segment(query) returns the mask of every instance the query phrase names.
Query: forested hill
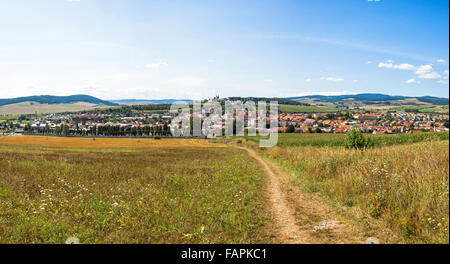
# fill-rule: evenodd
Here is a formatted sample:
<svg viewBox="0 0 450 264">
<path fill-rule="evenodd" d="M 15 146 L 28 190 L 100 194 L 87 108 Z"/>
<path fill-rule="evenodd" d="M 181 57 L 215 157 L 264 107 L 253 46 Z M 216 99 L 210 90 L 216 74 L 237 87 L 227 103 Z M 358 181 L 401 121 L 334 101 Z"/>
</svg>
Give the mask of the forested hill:
<svg viewBox="0 0 450 264">
<path fill-rule="evenodd" d="M 34 96 L 22 97 L 6 99 L 0 99 L 0 106 L 19 103 L 26 102 L 34 102 L 42 104 L 67 104 L 79 102 L 91 103 L 92 104 L 111 106 L 116 106 L 118 104 L 103 100 L 92 96 L 86 95 L 81 95 L 61 96 L 42 95 L 38 96 Z"/>
</svg>

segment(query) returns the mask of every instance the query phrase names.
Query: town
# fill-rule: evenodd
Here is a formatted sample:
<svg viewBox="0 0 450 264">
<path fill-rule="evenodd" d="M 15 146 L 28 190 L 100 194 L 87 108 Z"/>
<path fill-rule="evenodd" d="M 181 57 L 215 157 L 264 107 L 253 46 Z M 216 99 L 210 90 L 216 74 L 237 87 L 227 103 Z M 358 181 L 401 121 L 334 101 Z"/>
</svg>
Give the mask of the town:
<svg viewBox="0 0 450 264">
<path fill-rule="evenodd" d="M 0 121 L 0 134 L 5 135 L 30 134 L 43 134 L 69 136 L 121 136 L 140 137 L 171 136 L 170 127 L 175 114 L 167 112 L 151 113 L 144 112 L 140 113 L 72 113 L 39 115 L 21 115 L 16 119 L 12 119 Z M 382 134 L 437 132 L 449 132 L 449 122 L 448 115 L 434 115 L 418 113 L 396 112 L 354 113 L 345 111 L 333 113 L 278 113 L 278 132 L 283 133 L 347 133 L 354 129 L 360 129 L 363 133 Z M 246 112 L 244 116 L 246 125 L 248 117 Z M 225 113 L 222 117 L 223 121 L 227 118 Z M 216 128 L 225 128 L 223 124 Z"/>
</svg>

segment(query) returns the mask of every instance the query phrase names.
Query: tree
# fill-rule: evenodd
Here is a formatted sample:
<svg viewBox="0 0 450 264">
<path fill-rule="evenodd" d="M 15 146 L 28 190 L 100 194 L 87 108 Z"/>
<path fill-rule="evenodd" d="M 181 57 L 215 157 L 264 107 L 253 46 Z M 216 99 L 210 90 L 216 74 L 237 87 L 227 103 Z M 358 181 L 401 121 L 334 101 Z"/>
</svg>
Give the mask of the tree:
<svg viewBox="0 0 450 264">
<path fill-rule="evenodd" d="M 62 133 L 64 136 L 68 136 L 70 131 L 69 128 L 69 126 L 67 125 L 63 125 L 62 132 Z"/>
<path fill-rule="evenodd" d="M 286 132 L 287 133 L 294 133 L 295 131 L 295 127 L 291 124 L 287 127 Z"/>
<path fill-rule="evenodd" d="M 345 147 L 351 149 L 351 148 L 356 149 L 365 149 L 369 148 L 373 146 L 373 141 L 369 138 L 364 136 L 361 130 L 357 129 L 352 129 L 352 130 L 349 134 L 348 133 L 346 138 Z"/>
</svg>

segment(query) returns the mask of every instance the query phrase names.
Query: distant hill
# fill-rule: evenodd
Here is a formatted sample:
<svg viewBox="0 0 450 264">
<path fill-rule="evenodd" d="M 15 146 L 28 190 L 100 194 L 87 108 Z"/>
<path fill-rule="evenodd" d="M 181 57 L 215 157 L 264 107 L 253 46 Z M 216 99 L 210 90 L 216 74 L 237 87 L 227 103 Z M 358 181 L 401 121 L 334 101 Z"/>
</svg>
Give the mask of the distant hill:
<svg viewBox="0 0 450 264">
<path fill-rule="evenodd" d="M 34 96 L 22 97 L 6 99 L 0 99 L 0 106 L 20 103 L 27 102 L 33 102 L 41 104 L 59 104 L 84 103 L 88 103 L 98 105 L 113 106 L 117 106 L 118 104 L 111 102 L 99 99 L 95 97 L 87 95 L 82 95 L 60 96 L 42 95 L 40 96 Z"/>
<path fill-rule="evenodd" d="M 309 96 L 291 97 L 285 99 L 300 101 L 303 99 L 314 99 L 318 101 L 327 102 L 339 102 L 345 100 L 354 100 L 370 102 L 395 101 L 409 99 L 416 99 L 422 102 L 429 103 L 437 105 L 449 105 L 449 99 L 447 98 L 434 97 L 430 96 L 417 97 L 397 96 L 393 96 L 384 94 L 370 93 L 363 93 L 365 94 L 345 95 L 332 96 L 314 95 Z"/>
<path fill-rule="evenodd" d="M 138 105 L 157 104 L 171 104 L 175 102 L 186 102 L 191 103 L 194 101 L 190 99 L 121 99 L 119 100 L 111 100 L 111 102 L 116 103 L 120 105 Z"/>
<path fill-rule="evenodd" d="M 383 111 L 387 110 L 429 113 L 449 113 L 449 99 L 429 96 L 416 97 L 402 96 L 396 96 L 374 93 L 364 93 L 362 94 L 330 96 L 316 95 L 293 97 L 285 98 L 287 99 L 310 104 L 312 106 L 321 107 L 331 109 L 356 109 L 372 111 Z"/>
<path fill-rule="evenodd" d="M 22 114 L 43 113 L 70 112 L 100 108 L 119 106 L 118 104 L 103 100 L 87 95 L 57 96 L 43 95 L 41 96 L 32 96 L 15 98 L 5 99 L 0 99 L 0 115 L 13 115 Z"/>
</svg>

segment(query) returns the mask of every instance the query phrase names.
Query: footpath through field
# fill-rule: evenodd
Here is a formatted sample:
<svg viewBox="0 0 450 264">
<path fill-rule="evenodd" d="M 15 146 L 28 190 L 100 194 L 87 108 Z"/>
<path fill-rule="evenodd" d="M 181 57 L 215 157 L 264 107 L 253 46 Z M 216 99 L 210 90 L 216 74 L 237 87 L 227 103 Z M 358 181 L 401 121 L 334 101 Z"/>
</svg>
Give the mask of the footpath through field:
<svg viewBox="0 0 450 264">
<path fill-rule="evenodd" d="M 276 234 L 276 243 L 295 244 L 343 243 L 363 243 L 363 238 L 360 238 L 348 223 L 346 223 L 331 210 L 331 208 L 322 202 L 316 196 L 306 193 L 293 183 L 292 176 L 289 175 L 272 162 L 258 155 L 256 151 L 248 147 L 244 147 L 238 146 L 238 148 L 247 151 L 251 157 L 257 160 L 268 176 L 267 189 L 269 200 L 269 209 L 273 217 L 277 229 Z"/>
</svg>

